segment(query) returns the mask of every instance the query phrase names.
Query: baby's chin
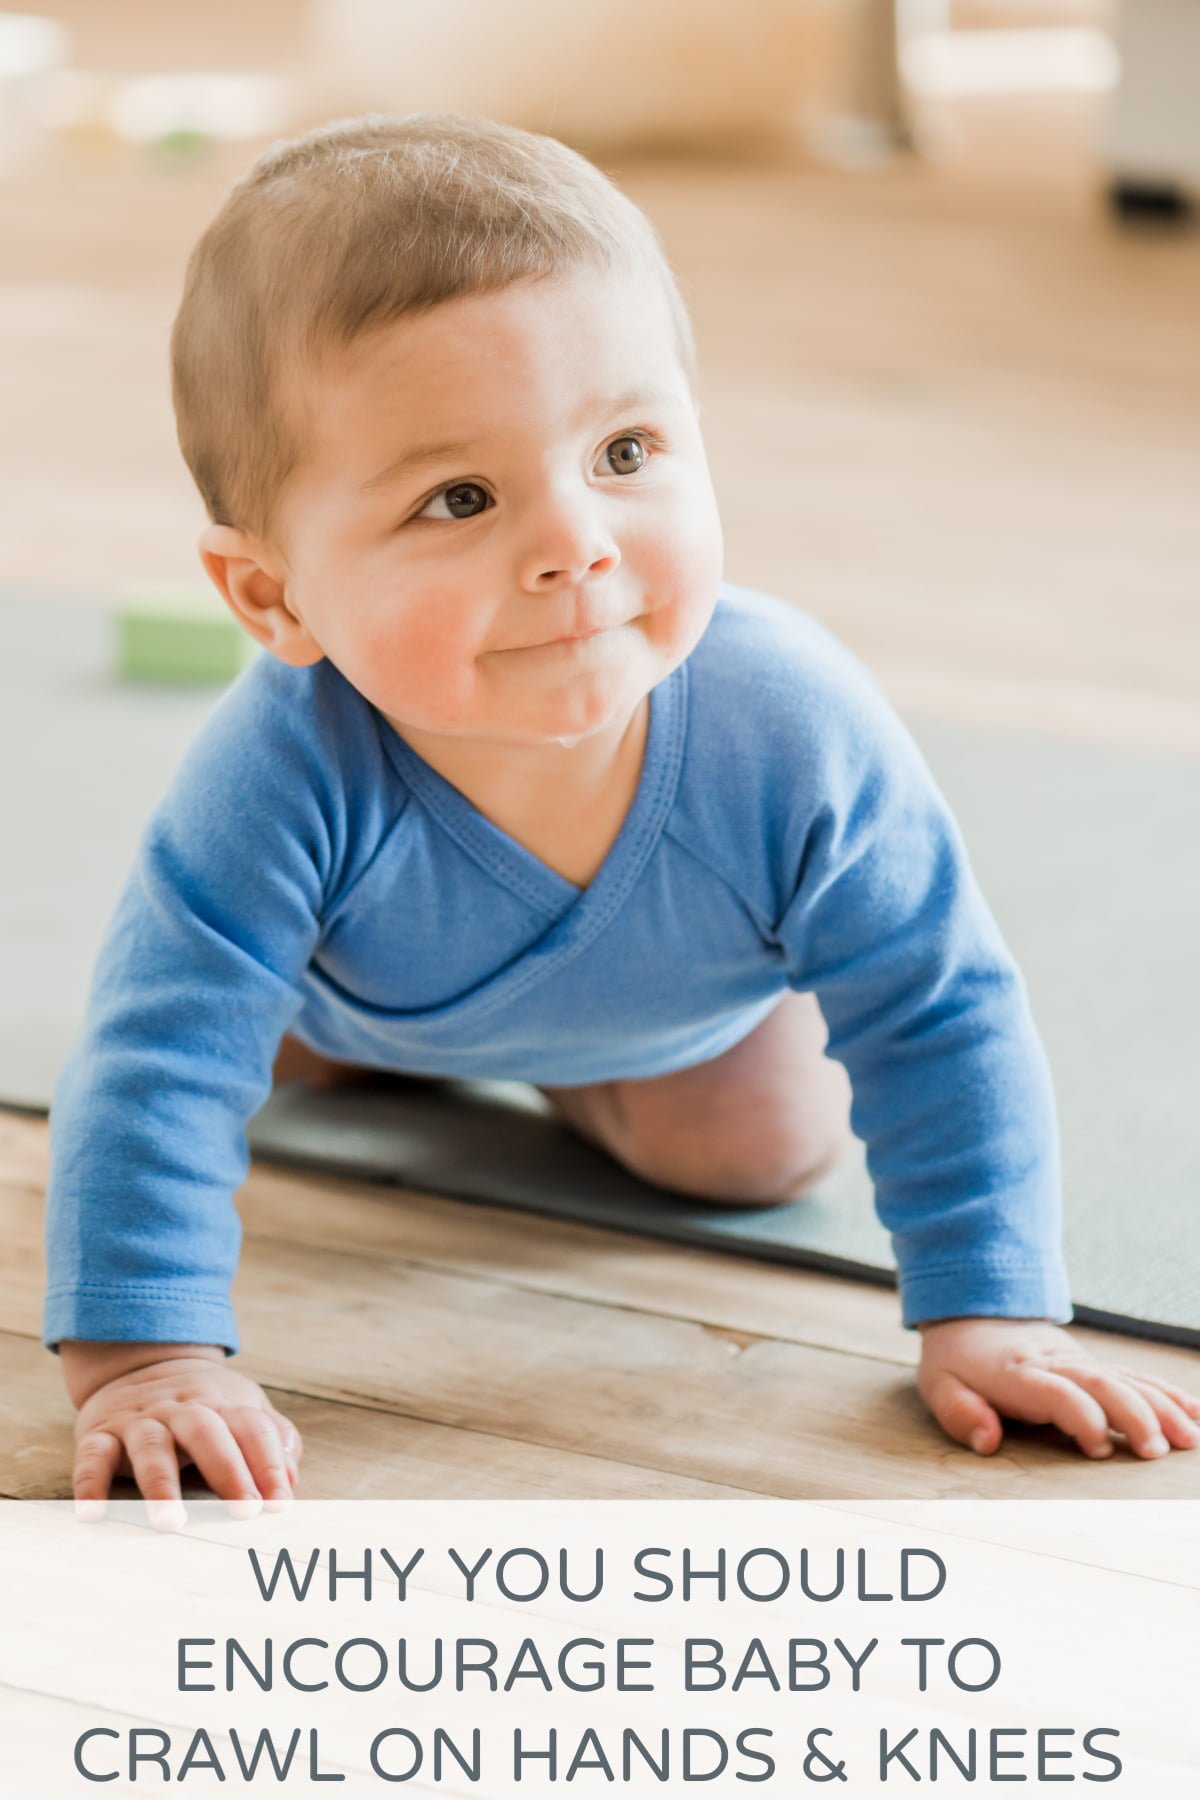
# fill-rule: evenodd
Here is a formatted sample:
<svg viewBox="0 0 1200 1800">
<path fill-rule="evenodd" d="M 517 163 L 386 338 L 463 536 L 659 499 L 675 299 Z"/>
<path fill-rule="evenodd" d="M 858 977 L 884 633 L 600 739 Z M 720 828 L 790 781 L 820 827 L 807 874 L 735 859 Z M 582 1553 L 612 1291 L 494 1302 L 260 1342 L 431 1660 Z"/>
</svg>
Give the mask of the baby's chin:
<svg viewBox="0 0 1200 1800">
<path fill-rule="evenodd" d="M 517 748 L 578 744 L 589 738 L 625 729 L 651 690 L 667 677 L 681 658 L 665 656 L 635 629 L 625 628 L 625 642 L 530 649 L 499 657 L 493 654 L 476 667 L 473 685 L 453 697 L 453 704 L 436 706 L 427 691 L 418 703 L 407 706 L 384 703 L 379 709 L 404 736 L 410 731 Z M 616 631 L 601 635 L 615 639 Z"/>
<path fill-rule="evenodd" d="M 573 744 L 626 726 L 653 687 L 669 673 L 639 669 L 620 682 L 576 682 L 558 693 L 530 694 L 525 702 L 505 708 L 506 722 L 513 741 L 529 744 Z"/>
<path fill-rule="evenodd" d="M 456 717 L 452 722 L 427 715 L 402 717 L 379 707 L 385 719 L 401 736 L 419 745 L 423 737 L 491 747 L 496 753 L 534 751 L 540 748 L 573 748 L 587 740 L 621 732 L 630 723 L 645 696 L 645 688 L 605 705 L 591 704 L 582 708 L 576 700 L 569 705 L 549 706 L 545 705 L 481 709 L 473 718 Z"/>
<path fill-rule="evenodd" d="M 639 696 L 626 705 L 606 709 L 603 713 L 581 719 L 575 709 L 557 718 L 517 719 L 505 723 L 487 734 L 500 747 L 507 745 L 514 749 L 546 747 L 573 748 L 591 739 L 598 739 L 607 734 L 619 734 L 631 721 L 644 696 Z"/>
</svg>

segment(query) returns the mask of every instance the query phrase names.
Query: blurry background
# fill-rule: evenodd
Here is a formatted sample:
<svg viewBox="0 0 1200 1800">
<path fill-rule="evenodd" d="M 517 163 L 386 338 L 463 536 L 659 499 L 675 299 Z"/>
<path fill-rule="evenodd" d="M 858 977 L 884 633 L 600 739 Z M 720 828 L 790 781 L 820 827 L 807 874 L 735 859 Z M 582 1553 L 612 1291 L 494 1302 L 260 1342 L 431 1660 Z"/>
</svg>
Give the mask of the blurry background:
<svg viewBox="0 0 1200 1800">
<path fill-rule="evenodd" d="M 602 6 L 537 0 L 460 0 L 452 9 L 382 0 L 59 0 L 49 20 L 0 13 L 0 580 L 8 589 L 103 599 L 131 580 L 195 579 L 199 506 L 175 447 L 166 383 L 166 339 L 189 245 L 263 141 L 345 111 L 439 107 L 485 111 L 554 131 L 596 155 L 657 220 L 696 315 L 709 446 L 725 513 L 731 578 L 776 590 L 821 615 L 870 661 L 903 708 L 1147 745 L 1200 748 L 1200 652 L 1195 601 L 1200 538 L 1200 233 L 1174 216 L 1117 224 L 1107 199 L 1114 181 L 1141 182 L 1152 200 L 1200 178 L 1200 0 L 1129 0 L 1118 23 L 1106 0 L 905 0 L 897 16 L 889 0 L 613 0 Z"/>
</svg>

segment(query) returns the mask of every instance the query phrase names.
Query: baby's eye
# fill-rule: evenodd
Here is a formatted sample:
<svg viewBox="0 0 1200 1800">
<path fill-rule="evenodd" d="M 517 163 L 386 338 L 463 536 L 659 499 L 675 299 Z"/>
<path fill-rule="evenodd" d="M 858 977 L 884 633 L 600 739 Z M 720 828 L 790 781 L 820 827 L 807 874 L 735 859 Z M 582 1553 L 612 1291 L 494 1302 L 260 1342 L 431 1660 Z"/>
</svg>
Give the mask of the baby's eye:
<svg viewBox="0 0 1200 1800">
<path fill-rule="evenodd" d="M 624 475 L 636 473 L 645 466 L 648 454 L 646 442 L 638 435 L 626 435 L 613 440 L 604 450 L 603 459 L 613 473 Z"/>
<path fill-rule="evenodd" d="M 473 517 L 485 510 L 490 503 L 490 498 L 485 489 L 474 483 L 457 483 L 438 490 L 419 511 L 417 517 L 439 520 L 464 519 Z"/>
</svg>

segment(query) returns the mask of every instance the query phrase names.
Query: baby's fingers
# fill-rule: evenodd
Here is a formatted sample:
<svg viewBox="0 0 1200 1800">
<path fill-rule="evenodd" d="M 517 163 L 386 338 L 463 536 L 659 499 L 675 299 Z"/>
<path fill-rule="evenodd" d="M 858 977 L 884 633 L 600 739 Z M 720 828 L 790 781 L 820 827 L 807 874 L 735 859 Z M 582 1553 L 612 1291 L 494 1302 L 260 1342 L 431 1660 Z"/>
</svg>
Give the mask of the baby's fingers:
<svg viewBox="0 0 1200 1800">
<path fill-rule="evenodd" d="M 1137 1455 L 1148 1458 L 1166 1455 L 1170 1446 L 1160 1427 L 1158 1415 L 1145 1395 L 1104 1367 L 1079 1365 L 1065 1367 L 1060 1371 L 1096 1399 L 1104 1409 L 1110 1426 L 1125 1435 L 1128 1445 Z"/>
<path fill-rule="evenodd" d="M 1200 1398 L 1193 1394 L 1155 1375 L 1124 1367 L 1117 1367 L 1114 1372 L 1133 1385 L 1146 1392 L 1154 1400 L 1156 1393 L 1166 1396 L 1183 1413 L 1194 1421 L 1200 1421 Z"/>
<path fill-rule="evenodd" d="M 236 1510 L 240 1516 L 252 1516 L 260 1510 L 261 1496 L 240 1445 L 225 1418 L 211 1407 L 198 1402 L 181 1406 L 172 1415 L 172 1428 L 187 1458 L 219 1498 L 238 1503 Z"/>
<path fill-rule="evenodd" d="M 161 1530 L 177 1530 L 187 1521 L 182 1502 L 179 1468 L 172 1431 L 161 1421 L 147 1415 L 133 1420 L 125 1429 L 125 1445 L 134 1478 L 146 1501 L 151 1524 Z"/>
<path fill-rule="evenodd" d="M 1184 1449 L 1200 1447 L 1200 1428 L 1181 1406 L 1160 1385 L 1133 1375 L 1126 1375 L 1126 1382 L 1141 1393 L 1155 1413 L 1164 1436 L 1173 1447 Z"/>
<path fill-rule="evenodd" d="M 1052 1424 L 1077 1441 L 1084 1453 L 1096 1458 L 1110 1456 L 1113 1448 L 1106 1415 L 1102 1405 L 1073 1380 L 1057 1373 L 1023 1364 L 1013 1374 L 1002 1403 L 1004 1411 L 1029 1423 Z"/>
<path fill-rule="evenodd" d="M 73 1473 L 73 1490 L 78 1518 L 86 1522 L 94 1522 L 103 1517 L 112 1482 L 118 1471 L 124 1451 L 120 1439 L 107 1430 L 96 1429 L 85 1432 L 77 1442 Z"/>
<path fill-rule="evenodd" d="M 985 1399 L 948 1370 L 942 1370 L 923 1381 L 920 1386 L 922 1396 L 941 1427 L 951 1438 L 980 1454 L 992 1454 L 1001 1443 L 1002 1429 L 999 1417 Z"/>
<path fill-rule="evenodd" d="M 273 1421 L 279 1433 L 291 1483 L 295 1485 L 298 1479 L 300 1459 L 303 1453 L 303 1439 L 298 1429 L 291 1420 L 268 1404 L 268 1415 Z"/>
<path fill-rule="evenodd" d="M 281 1415 L 248 1406 L 229 1411 L 225 1417 L 235 1436 L 260 1495 L 269 1510 L 278 1510 L 290 1504 L 293 1477 L 284 1448 L 285 1439 L 281 1427 L 295 1438 L 297 1434 Z"/>
</svg>

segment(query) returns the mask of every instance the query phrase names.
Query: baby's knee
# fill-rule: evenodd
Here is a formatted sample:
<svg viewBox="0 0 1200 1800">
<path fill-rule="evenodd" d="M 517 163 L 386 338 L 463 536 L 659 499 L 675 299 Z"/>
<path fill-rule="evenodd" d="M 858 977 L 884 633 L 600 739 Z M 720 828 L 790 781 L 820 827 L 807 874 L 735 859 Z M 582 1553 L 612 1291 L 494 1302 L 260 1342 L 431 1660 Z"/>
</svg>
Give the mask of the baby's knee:
<svg viewBox="0 0 1200 1800">
<path fill-rule="evenodd" d="M 732 1120 L 697 1120 L 687 1129 L 672 1135 L 655 1133 L 652 1141 L 634 1141 L 627 1146 L 626 1161 L 642 1178 L 697 1198 L 736 1205 L 767 1206 L 790 1202 L 810 1191 L 844 1156 L 852 1139 L 847 1123 L 833 1115 L 827 1121 L 806 1121 L 801 1131 L 786 1121 L 771 1130 Z"/>
</svg>

